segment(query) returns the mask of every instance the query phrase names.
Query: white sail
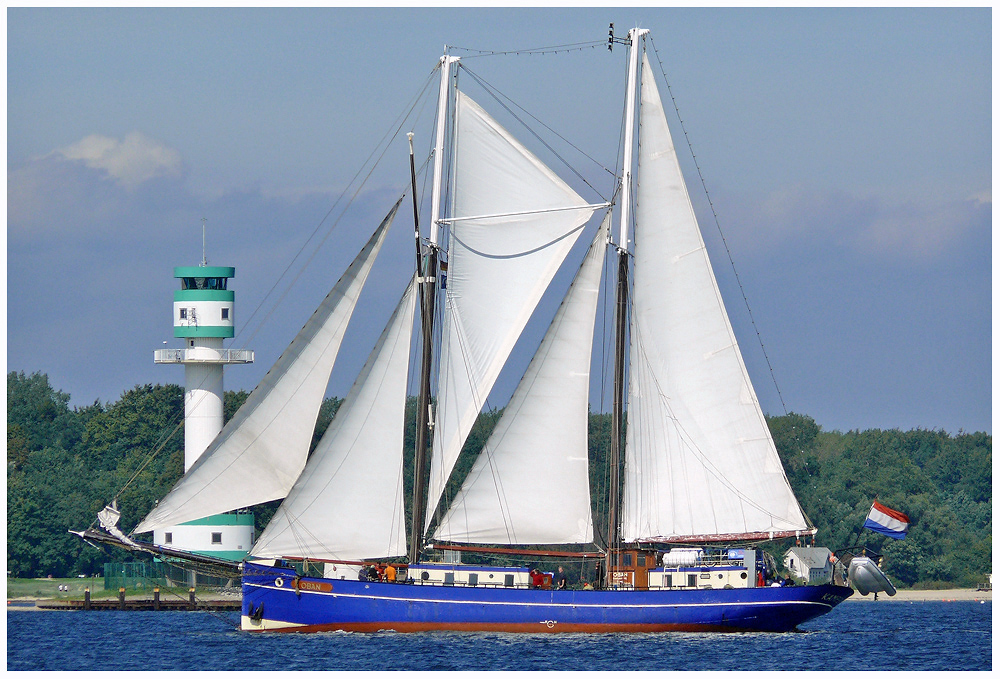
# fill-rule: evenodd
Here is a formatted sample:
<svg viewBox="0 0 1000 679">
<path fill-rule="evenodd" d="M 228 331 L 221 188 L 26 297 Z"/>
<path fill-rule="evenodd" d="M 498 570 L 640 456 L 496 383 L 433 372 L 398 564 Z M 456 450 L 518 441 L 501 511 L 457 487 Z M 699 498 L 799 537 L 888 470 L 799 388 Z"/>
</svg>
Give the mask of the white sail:
<svg viewBox="0 0 1000 679">
<path fill-rule="evenodd" d="M 557 313 L 530 364 L 462 488 L 435 533 L 436 540 L 498 544 L 539 544 L 588 543 L 593 541 L 588 461 L 589 378 L 595 319 L 610 217 L 609 212 Z"/>
<path fill-rule="evenodd" d="M 305 465 L 316 421 L 340 345 L 360 293 L 398 207 L 398 201 L 347 270 L 243 405 L 199 459 L 134 531 L 143 532 L 285 497 Z"/>
<path fill-rule="evenodd" d="M 543 293 L 597 206 L 590 206 L 564 182 L 471 100 L 459 91 L 456 107 L 453 201 L 447 281 L 434 439 L 425 527 L 429 524 L 453 465 L 508 356 Z"/>
<path fill-rule="evenodd" d="M 305 555 L 311 558 L 352 559 L 406 553 L 403 495 L 403 441 L 408 363 L 416 286 L 412 280 L 361 372 L 294 486 L 254 546 L 250 556 L 269 557 Z"/>
<path fill-rule="evenodd" d="M 630 346 L 629 394 L 622 532 L 623 540 L 692 536 L 732 536 L 808 530 L 807 523 L 790 488 L 748 376 L 720 294 L 680 169 L 650 65 L 644 54 L 641 87 L 640 150 L 635 235 L 635 267 Z"/>
</svg>

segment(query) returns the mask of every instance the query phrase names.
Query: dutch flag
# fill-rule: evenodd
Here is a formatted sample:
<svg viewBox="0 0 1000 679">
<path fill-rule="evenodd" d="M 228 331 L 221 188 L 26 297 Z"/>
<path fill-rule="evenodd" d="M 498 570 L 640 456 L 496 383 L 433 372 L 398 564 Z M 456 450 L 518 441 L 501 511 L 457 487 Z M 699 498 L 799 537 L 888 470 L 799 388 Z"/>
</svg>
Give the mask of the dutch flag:
<svg viewBox="0 0 1000 679">
<path fill-rule="evenodd" d="M 905 538 L 909 525 L 909 519 L 907 515 L 899 511 L 891 509 L 882 505 L 878 501 L 874 502 L 863 527 L 898 540 Z"/>
</svg>

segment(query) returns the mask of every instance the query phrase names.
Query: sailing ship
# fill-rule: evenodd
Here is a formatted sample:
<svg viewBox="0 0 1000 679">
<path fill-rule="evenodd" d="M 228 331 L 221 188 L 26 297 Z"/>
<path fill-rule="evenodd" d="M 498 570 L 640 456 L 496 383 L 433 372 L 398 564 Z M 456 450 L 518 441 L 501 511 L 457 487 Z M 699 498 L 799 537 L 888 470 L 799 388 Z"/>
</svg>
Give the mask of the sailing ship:
<svg viewBox="0 0 1000 679">
<path fill-rule="evenodd" d="M 646 46 L 648 31 L 634 28 L 622 43 L 629 45 L 623 168 L 615 203 L 589 203 L 457 86 L 459 58 L 442 56 L 433 154 L 430 234 L 416 232 L 417 265 L 376 345 L 321 440 L 309 454 L 314 425 L 348 321 L 403 199 L 399 199 L 302 330 L 208 449 L 132 533 L 144 532 L 269 501 L 284 499 L 242 565 L 242 629 L 254 631 L 482 630 L 516 632 L 643 631 L 785 631 L 829 611 L 852 593 L 834 583 L 767 587 L 773 565 L 758 542 L 814 535 L 781 466 L 727 315 L 679 165 Z M 579 239 L 599 223 L 578 271 L 510 400 L 455 497 L 442 497 L 463 446 L 529 318 Z M 588 406 L 596 314 L 604 269 L 612 270 L 616 309 L 608 526 L 595 526 L 588 469 Z M 551 588 L 549 578 L 526 566 L 460 563 L 468 552 L 594 559 L 599 566 L 585 589 Z M 411 356 L 421 362 L 412 485 L 405 483 L 404 424 Z M 374 564 L 389 565 L 390 577 L 369 577 Z"/>
</svg>

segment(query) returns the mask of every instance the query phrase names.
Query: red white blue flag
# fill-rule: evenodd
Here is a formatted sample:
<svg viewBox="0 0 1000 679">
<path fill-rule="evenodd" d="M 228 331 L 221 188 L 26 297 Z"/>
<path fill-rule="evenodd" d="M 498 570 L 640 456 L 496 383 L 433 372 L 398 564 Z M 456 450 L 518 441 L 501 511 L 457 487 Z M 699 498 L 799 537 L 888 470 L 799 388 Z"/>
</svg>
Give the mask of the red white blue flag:
<svg viewBox="0 0 1000 679">
<path fill-rule="evenodd" d="M 888 508 L 874 501 L 863 527 L 898 540 L 905 538 L 910 522 L 907 515 L 899 511 Z"/>
</svg>

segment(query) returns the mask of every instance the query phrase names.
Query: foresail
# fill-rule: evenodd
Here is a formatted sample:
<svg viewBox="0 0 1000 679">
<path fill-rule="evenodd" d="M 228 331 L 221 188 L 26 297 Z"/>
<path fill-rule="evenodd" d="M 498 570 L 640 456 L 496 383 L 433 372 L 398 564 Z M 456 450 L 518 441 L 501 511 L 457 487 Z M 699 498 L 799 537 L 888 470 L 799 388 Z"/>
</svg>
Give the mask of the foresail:
<svg viewBox="0 0 1000 679">
<path fill-rule="evenodd" d="M 597 206 L 590 206 L 564 182 L 464 94 L 458 93 L 456 105 L 456 132 L 453 197 L 447 283 L 444 293 L 445 318 L 443 324 L 433 448 L 425 528 L 429 525 L 455 461 L 504 364 L 537 303 Z"/>
<path fill-rule="evenodd" d="M 317 418 L 339 348 L 359 295 L 399 205 L 398 200 L 365 246 L 286 350 L 200 458 L 134 531 L 139 533 L 285 497 L 304 467 Z"/>
<path fill-rule="evenodd" d="M 439 540 L 488 544 L 540 544 L 589 543 L 593 541 L 588 460 L 589 378 L 595 319 L 610 217 L 609 212 L 546 334 L 492 434 L 434 535 Z"/>
<path fill-rule="evenodd" d="M 416 284 L 412 280 L 362 370 L 296 483 L 254 546 L 250 556 L 262 557 L 301 556 L 330 559 L 355 559 L 406 554 L 403 496 L 403 433 L 409 351 L 412 332 Z"/>
<path fill-rule="evenodd" d="M 639 173 L 636 214 L 634 274 L 622 540 L 785 534 L 809 528 L 789 485 L 749 379 L 726 312 L 684 182 L 650 65 L 644 54 L 642 72 Z"/>
</svg>

